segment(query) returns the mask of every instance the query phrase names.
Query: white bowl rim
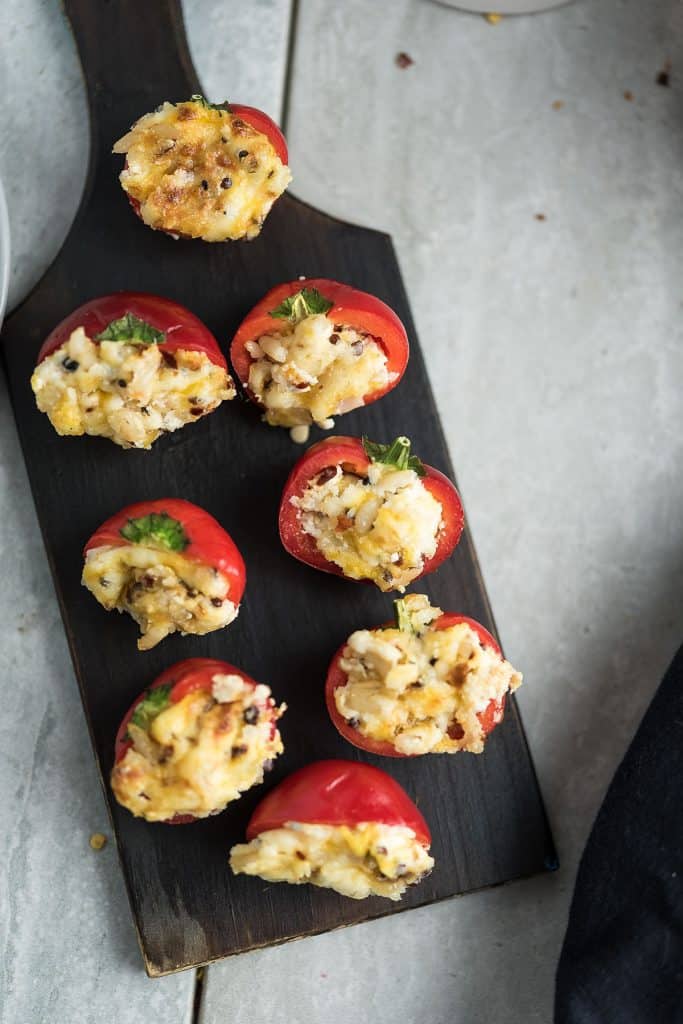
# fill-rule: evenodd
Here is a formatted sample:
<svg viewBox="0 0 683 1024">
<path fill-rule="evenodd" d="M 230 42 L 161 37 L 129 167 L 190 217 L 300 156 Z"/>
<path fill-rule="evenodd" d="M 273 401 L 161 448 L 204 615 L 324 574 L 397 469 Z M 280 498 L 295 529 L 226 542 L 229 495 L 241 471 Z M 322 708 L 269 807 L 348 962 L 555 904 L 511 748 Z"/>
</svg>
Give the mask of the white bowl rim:
<svg viewBox="0 0 683 1024">
<path fill-rule="evenodd" d="M 467 12 L 484 14 L 491 13 L 497 13 L 505 16 L 509 16 L 538 13 L 556 8 L 572 2 L 572 0 L 435 0 L 440 4 L 456 8 Z"/>
<path fill-rule="evenodd" d="M 0 182 L 0 327 L 2 326 L 7 300 L 9 286 L 10 266 L 10 232 L 8 211 L 1 179 Z"/>
</svg>

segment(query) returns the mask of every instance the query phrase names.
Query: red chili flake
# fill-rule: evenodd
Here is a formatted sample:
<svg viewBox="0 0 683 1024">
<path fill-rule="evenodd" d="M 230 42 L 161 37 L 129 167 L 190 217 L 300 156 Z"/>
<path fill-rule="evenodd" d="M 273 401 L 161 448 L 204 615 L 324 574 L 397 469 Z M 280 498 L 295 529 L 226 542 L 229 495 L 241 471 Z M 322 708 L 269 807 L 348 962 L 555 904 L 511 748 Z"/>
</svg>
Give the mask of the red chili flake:
<svg viewBox="0 0 683 1024">
<path fill-rule="evenodd" d="M 414 64 L 414 60 L 405 52 L 399 52 L 395 58 L 395 63 L 399 68 L 404 69 L 409 67 Z"/>
</svg>

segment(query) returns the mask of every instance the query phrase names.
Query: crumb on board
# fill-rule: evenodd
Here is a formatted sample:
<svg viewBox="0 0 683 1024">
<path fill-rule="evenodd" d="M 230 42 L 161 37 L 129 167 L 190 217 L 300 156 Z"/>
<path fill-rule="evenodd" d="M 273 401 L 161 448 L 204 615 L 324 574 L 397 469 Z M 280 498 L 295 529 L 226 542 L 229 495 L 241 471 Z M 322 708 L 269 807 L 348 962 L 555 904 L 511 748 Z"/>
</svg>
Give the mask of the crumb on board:
<svg viewBox="0 0 683 1024">
<path fill-rule="evenodd" d="M 501 21 L 503 16 L 500 13 L 490 12 L 483 15 L 485 19 L 489 24 L 493 25 L 497 25 Z"/>
<path fill-rule="evenodd" d="M 670 87 L 671 68 L 672 66 L 670 59 L 667 59 L 662 67 L 656 75 L 656 83 L 663 87 Z"/>
<path fill-rule="evenodd" d="M 631 90 L 624 90 L 623 95 L 624 99 L 629 102 L 633 102 L 634 96 Z"/>
<path fill-rule="evenodd" d="M 401 69 L 405 69 L 414 64 L 414 61 L 408 53 L 402 51 L 396 54 L 395 60 L 395 64 Z"/>
<path fill-rule="evenodd" d="M 558 111 L 562 109 L 565 105 L 563 100 L 558 99 L 552 102 L 552 110 Z"/>
<path fill-rule="evenodd" d="M 546 218 L 546 214 L 541 212 L 537 212 L 534 216 L 537 221 L 544 221 L 548 218 Z"/>
<path fill-rule="evenodd" d="M 103 849 L 107 843 L 107 836 L 101 833 L 97 832 L 90 835 L 89 844 L 92 849 L 96 851 L 99 851 Z"/>
</svg>

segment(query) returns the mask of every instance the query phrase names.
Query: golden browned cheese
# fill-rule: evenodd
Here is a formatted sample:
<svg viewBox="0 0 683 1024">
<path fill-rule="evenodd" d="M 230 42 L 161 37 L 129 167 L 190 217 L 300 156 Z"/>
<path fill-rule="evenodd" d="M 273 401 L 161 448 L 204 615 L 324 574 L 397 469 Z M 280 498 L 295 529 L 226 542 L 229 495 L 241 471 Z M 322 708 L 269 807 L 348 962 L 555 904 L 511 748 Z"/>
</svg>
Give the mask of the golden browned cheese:
<svg viewBox="0 0 683 1024">
<path fill-rule="evenodd" d="M 273 203 L 283 192 L 291 180 L 289 168 L 282 163 L 268 137 L 228 111 L 212 107 L 199 99 L 177 104 L 164 103 L 159 110 L 141 117 L 127 134 L 115 144 L 113 152 L 126 155 L 126 165 L 120 175 L 121 185 L 139 207 L 140 217 L 151 227 L 176 235 L 215 241 L 256 238 Z"/>
<path fill-rule="evenodd" d="M 483 645 L 477 632 L 467 623 L 459 623 L 443 629 L 435 629 L 433 624 L 442 614 L 441 609 L 431 606 L 426 595 L 408 594 L 402 603 L 411 628 L 390 628 L 356 631 L 349 637 L 340 662 L 348 682 L 334 691 L 335 704 L 340 715 L 362 735 L 376 741 L 389 743 L 403 755 L 416 755 L 430 753 L 483 752 L 486 735 L 479 717 L 492 701 L 498 704 L 522 683 L 522 675 L 494 649 Z M 453 736 L 453 726 L 459 727 Z"/>
<path fill-rule="evenodd" d="M 372 895 L 398 900 L 408 887 L 419 882 L 433 868 L 434 860 L 409 827 L 366 822 L 351 826 L 322 825 L 288 821 L 283 827 L 263 832 L 249 843 L 233 846 L 230 856 L 232 872 L 258 876 L 270 881 L 297 884 L 307 883 L 332 889 L 350 898 L 359 899 Z"/>
<path fill-rule="evenodd" d="M 185 557 L 180 553 L 137 544 L 96 547 L 87 552 L 81 580 L 105 609 L 126 612 L 140 625 L 142 635 L 138 642 L 139 650 L 149 650 L 171 633 L 203 635 L 226 626 L 236 618 L 239 609 L 229 598 L 229 579 L 210 567 Z"/>
<path fill-rule="evenodd" d="M 155 440 L 164 433 L 179 429 L 216 409 L 223 401 L 233 399 L 236 393 L 231 379 L 226 370 L 210 361 L 205 353 L 193 350 L 176 350 L 171 360 L 155 345 L 93 340 L 79 326 L 60 347 L 39 363 L 32 376 L 31 383 L 39 409 L 47 415 L 58 434 L 70 436 L 86 434 L 105 437 L 124 448 L 149 449 Z"/>
<path fill-rule="evenodd" d="M 274 724 L 285 709 L 274 707 L 268 686 L 249 687 L 238 675 L 215 675 L 213 692 L 195 691 L 162 710 L 145 730 L 131 721 L 127 732 L 132 745 L 113 769 L 111 783 L 115 798 L 134 814 L 150 821 L 164 821 L 182 813 L 203 818 L 218 812 L 252 786 L 262 781 L 266 764 L 283 751 L 281 737 Z"/>
</svg>

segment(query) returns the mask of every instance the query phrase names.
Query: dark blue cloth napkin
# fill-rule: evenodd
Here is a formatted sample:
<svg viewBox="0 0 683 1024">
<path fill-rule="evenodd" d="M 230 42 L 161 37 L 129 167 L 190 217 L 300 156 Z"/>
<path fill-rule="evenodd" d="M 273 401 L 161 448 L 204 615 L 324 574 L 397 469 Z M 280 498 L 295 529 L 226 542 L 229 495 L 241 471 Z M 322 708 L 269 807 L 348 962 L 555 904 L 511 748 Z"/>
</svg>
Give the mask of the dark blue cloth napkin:
<svg viewBox="0 0 683 1024">
<path fill-rule="evenodd" d="M 555 1024 L 683 1024 L 683 646 L 668 670 L 614 778 L 592 830 L 581 861 L 556 980 Z"/>
</svg>

